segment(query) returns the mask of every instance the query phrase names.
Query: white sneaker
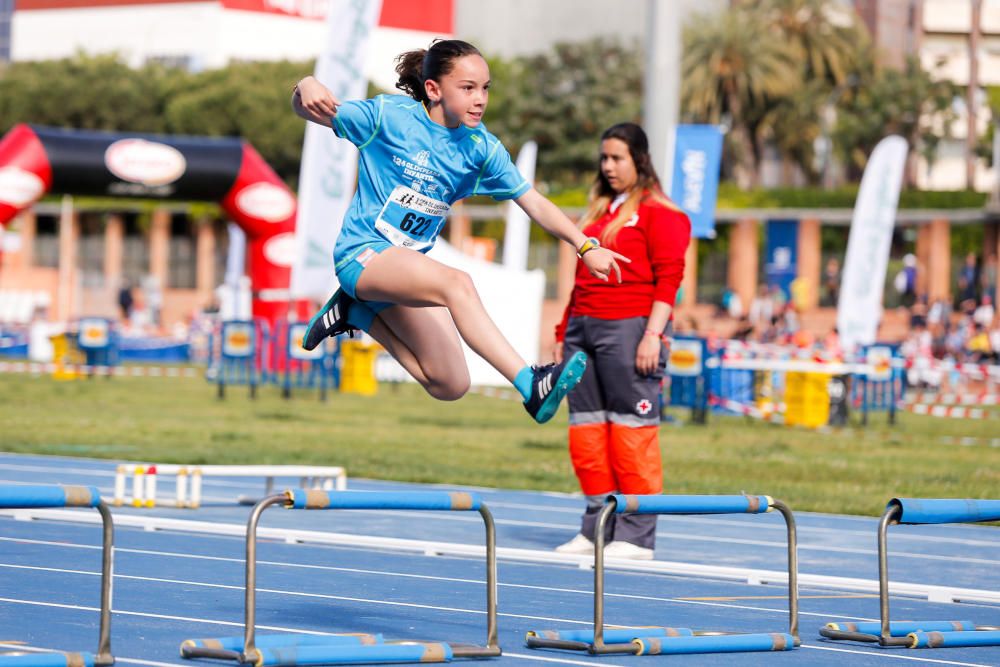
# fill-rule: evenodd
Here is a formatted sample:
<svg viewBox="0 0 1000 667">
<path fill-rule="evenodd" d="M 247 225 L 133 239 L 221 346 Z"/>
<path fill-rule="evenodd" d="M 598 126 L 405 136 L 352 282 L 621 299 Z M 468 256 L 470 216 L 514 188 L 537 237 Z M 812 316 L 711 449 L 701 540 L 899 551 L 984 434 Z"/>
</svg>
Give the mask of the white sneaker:
<svg viewBox="0 0 1000 667">
<path fill-rule="evenodd" d="M 654 550 L 623 541 L 613 541 L 604 548 L 604 556 L 607 558 L 616 558 L 636 560 L 652 560 L 654 557 Z"/>
<path fill-rule="evenodd" d="M 583 535 L 578 533 L 569 541 L 555 548 L 555 552 L 564 554 L 585 555 L 592 555 L 594 552 L 594 543 Z"/>
</svg>

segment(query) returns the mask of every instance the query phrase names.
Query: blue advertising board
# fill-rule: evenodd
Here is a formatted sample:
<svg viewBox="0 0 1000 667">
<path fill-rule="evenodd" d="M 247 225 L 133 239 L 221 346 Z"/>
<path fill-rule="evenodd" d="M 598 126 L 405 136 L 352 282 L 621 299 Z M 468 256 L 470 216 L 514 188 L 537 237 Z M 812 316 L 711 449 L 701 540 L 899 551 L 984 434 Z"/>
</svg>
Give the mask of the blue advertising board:
<svg viewBox="0 0 1000 667">
<path fill-rule="evenodd" d="M 715 238 L 715 212 L 720 172 L 723 136 L 719 128 L 713 125 L 677 125 L 672 182 L 670 190 L 670 198 L 686 212 L 692 224 L 692 238 Z"/>
</svg>

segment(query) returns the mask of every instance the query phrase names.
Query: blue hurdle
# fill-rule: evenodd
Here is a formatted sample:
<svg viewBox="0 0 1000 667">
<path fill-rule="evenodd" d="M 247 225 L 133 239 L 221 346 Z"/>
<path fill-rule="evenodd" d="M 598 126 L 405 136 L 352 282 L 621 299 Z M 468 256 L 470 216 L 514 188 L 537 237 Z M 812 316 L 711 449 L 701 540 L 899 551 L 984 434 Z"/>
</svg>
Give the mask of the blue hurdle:
<svg viewBox="0 0 1000 667">
<path fill-rule="evenodd" d="M 19 509 L 85 507 L 96 508 L 102 517 L 103 535 L 101 601 L 98 647 L 97 653 L 54 652 L 0 655 L 0 667 L 106 667 L 114 664 L 110 643 L 111 592 L 113 557 L 113 523 L 109 509 L 102 500 L 97 487 L 45 485 L 2 485 L 0 489 L 0 509 Z"/>
<path fill-rule="evenodd" d="M 230 660 L 259 667 L 287 667 L 357 663 L 374 664 L 393 662 L 447 662 L 455 658 L 482 658 L 499 656 L 497 621 L 497 571 L 494 521 L 488 508 L 478 495 L 464 492 L 361 492 L 294 489 L 264 498 L 255 505 L 248 522 L 246 544 L 246 578 L 245 631 L 242 637 L 185 640 L 179 649 L 183 658 L 209 658 Z M 320 636 L 300 634 L 255 635 L 256 553 L 257 526 L 264 510 L 277 504 L 287 509 L 478 511 L 484 521 L 487 565 L 487 637 L 485 646 L 445 642 L 387 641 L 379 634 L 358 633 Z"/>
<path fill-rule="evenodd" d="M 828 639 L 877 643 L 883 647 L 935 648 L 989 646 L 1000 646 L 1000 627 L 976 625 L 969 620 L 947 621 L 890 621 L 887 545 L 888 526 L 899 524 L 932 524 L 1000 521 L 1000 500 L 950 499 L 921 499 L 897 498 L 889 501 L 878 525 L 878 545 L 880 622 L 851 622 L 827 623 L 819 632 Z"/>
<path fill-rule="evenodd" d="M 796 532 L 794 518 L 788 506 L 767 496 L 629 495 L 610 495 L 599 516 L 596 529 L 594 572 L 594 621 L 592 630 L 542 630 L 528 631 L 525 644 L 531 648 L 551 648 L 586 651 L 592 654 L 624 653 L 638 655 L 679 654 L 790 650 L 799 646 Z M 688 628 L 637 627 L 604 629 L 604 544 L 605 526 L 611 514 L 616 513 L 692 515 L 701 514 L 765 513 L 773 510 L 781 512 L 787 526 L 788 564 L 789 627 L 788 633 L 763 633 L 733 634 L 710 631 L 694 631 Z"/>
</svg>

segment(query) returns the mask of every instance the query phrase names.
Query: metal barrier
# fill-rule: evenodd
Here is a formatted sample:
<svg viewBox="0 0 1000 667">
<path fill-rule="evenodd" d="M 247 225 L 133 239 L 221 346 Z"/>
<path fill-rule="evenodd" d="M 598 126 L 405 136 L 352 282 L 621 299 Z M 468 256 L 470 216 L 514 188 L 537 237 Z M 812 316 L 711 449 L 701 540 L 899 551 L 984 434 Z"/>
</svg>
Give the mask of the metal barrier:
<svg viewBox="0 0 1000 667">
<path fill-rule="evenodd" d="M 587 651 L 592 654 L 606 654 L 623 653 L 641 655 L 791 650 L 799 646 L 796 534 L 795 521 L 790 509 L 781 501 L 764 496 L 619 495 L 609 496 L 599 516 L 595 533 L 594 592 L 594 621 L 592 631 L 541 630 L 527 632 L 526 643 L 529 648 L 550 648 Z M 699 514 L 765 513 L 777 509 L 782 515 L 787 526 L 789 629 L 787 633 L 735 634 L 670 627 L 660 628 L 639 627 L 608 630 L 604 629 L 604 551 L 605 527 L 611 513 L 660 514 L 688 515 Z"/>
<path fill-rule="evenodd" d="M 673 407 L 686 407 L 691 409 L 691 419 L 693 423 L 705 424 L 709 402 L 709 370 L 715 357 L 709 358 L 706 340 L 702 338 L 686 336 L 672 336 L 667 363 L 667 376 L 669 383 L 669 405 Z"/>
<path fill-rule="evenodd" d="M 312 351 L 307 351 L 300 347 L 308 324 L 281 320 L 270 322 L 256 318 L 255 320 L 235 320 L 223 322 L 209 335 L 207 379 L 217 385 L 218 398 L 224 398 L 226 385 L 248 385 L 251 398 L 255 398 L 258 385 L 273 385 L 281 388 L 283 398 L 290 398 L 294 388 L 319 389 L 321 400 L 326 400 L 328 389 L 335 389 L 340 386 L 339 339 L 329 339 Z"/>
<path fill-rule="evenodd" d="M 869 372 L 859 372 L 852 375 L 851 390 L 851 404 L 862 411 L 862 424 L 867 425 L 869 412 L 887 412 L 889 424 L 895 424 L 897 408 L 903 397 L 905 389 L 903 360 L 899 355 L 899 346 L 879 343 L 862 349 L 863 361 Z"/>
<path fill-rule="evenodd" d="M 494 521 L 490 512 L 478 495 L 464 492 L 332 492 L 317 490 L 289 490 L 284 493 L 267 497 L 255 505 L 248 522 L 246 542 L 246 574 L 245 629 L 243 637 L 229 637 L 218 639 L 190 639 L 183 642 L 180 650 L 183 658 L 212 658 L 254 664 L 260 667 L 289 667 L 297 665 L 402 662 L 446 662 L 454 658 L 482 658 L 502 655 L 497 638 L 497 571 Z M 380 635 L 355 633 L 323 636 L 296 634 L 255 636 L 256 558 L 257 526 L 264 509 L 278 504 L 288 509 L 308 509 L 478 511 L 483 518 L 485 530 L 487 578 L 487 637 L 485 646 L 441 642 L 385 641 Z"/>
<path fill-rule="evenodd" d="M 829 623 L 819 631 L 822 636 L 830 639 L 877 643 L 883 647 L 935 648 L 950 647 L 1000 646 L 1000 626 L 978 626 L 970 621 L 915 621 L 895 622 L 890 620 L 887 538 L 888 526 L 900 524 L 928 524 L 1000 521 L 1000 500 L 944 499 L 918 499 L 898 498 L 890 500 L 878 526 L 878 546 L 880 622 L 850 622 Z"/>
<path fill-rule="evenodd" d="M 110 642 L 111 596 L 113 558 L 113 524 L 111 515 L 96 487 L 47 485 L 2 485 L 0 489 L 0 509 L 95 507 L 101 515 L 103 527 L 103 538 L 100 618 L 97 654 L 60 652 L 13 655 L 8 654 L 0 655 L 0 667 L 106 667 L 114 664 Z"/>
<path fill-rule="evenodd" d="M 340 384 L 340 370 L 337 363 L 337 356 L 340 348 L 339 337 L 330 338 L 325 340 L 313 350 L 307 351 L 301 346 L 308 328 L 307 323 L 278 323 L 271 341 L 272 357 L 272 364 L 275 371 L 275 382 L 282 382 L 282 396 L 287 399 L 291 397 L 293 388 L 318 388 L 320 399 L 325 402 L 328 388 L 336 389 Z"/>
<path fill-rule="evenodd" d="M 96 367 L 109 368 L 119 365 L 119 336 L 112 322 L 105 318 L 83 318 L 79 320 L 77 336 L 77 346 L 84 353 L 89 370 L 88 375 L 93 378 Z M 106 377 L 111 378 L 111 373 L 103 373 Z"/>
<path fill-rule="evenodd" d="M 212 372 L 208 375 L 216 382 L 218 398 L 224 399 L 226 385 L 248 385 L 250 398 L 255 398 L 257 386 L 261 381 L 261 368 L 267 368 L 267 359 L 261 359 L 260 355 L 266 352 L 267 323 L 263 321 L 246 321 L 232 320 L 223 322 L 219 330 L 218 341 L 213 340 L 210 344 L 213 353 L 214 362 L 211 366 Z M 218 349 L 218 357 L 214 354 Z"/>
</svg>

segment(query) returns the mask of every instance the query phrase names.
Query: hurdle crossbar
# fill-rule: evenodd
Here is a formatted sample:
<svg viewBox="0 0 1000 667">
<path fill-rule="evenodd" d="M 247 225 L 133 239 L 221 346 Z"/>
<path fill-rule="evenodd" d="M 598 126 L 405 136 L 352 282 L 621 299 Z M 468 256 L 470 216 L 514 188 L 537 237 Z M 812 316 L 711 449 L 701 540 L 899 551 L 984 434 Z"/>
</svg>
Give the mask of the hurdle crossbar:
<svg viewBox="0 0 1000 667">
<path fill-rule="evenodd" d="M 820 631 L 821 636 L 835 640 L 877 643 L 883 647 L 933 648 L 967 646 L 1000 646 L 1000 626 L 978 626 L 967 620 L 891 621 L 889 605 L 889 583 L 887 537 L 889 525 L 907 524 L 914 525 L 1000 521 L 1000 500 L 895 498 L 889 501 L 878 525 L 878 550 L 880 622 L 849 622 L 827 623 Z"/>
<path fill-rule="evenodd" d="M 492 514 L 478 495 L 464 492 L 361 492 L 294 489 L 264 498 L 254 506 L 247 524 L 246 546 L 245 626 L 242 641 L 238 638 L 186 640 L 181 645 L 181 656 L 185 658 L 206 657 L 253 664 L 257 667 L 292 667 L 297 665 L 399 662 L 447 662 L 454 658 L 482 658 L 502 655 L 498 640 L 497 617 L 497 566 L 495 528 Z M 477 511 L 483 519 L 485 530 L 487 579 L 486 596 L 487 635 L 485 646 L 444 642 L 386 641 L 380 635 L 348 634 L 322 636 L 290 635 L 255 635 L 256 585 L 256 548 L 258 525 L 263 512 L 276 504 L 288 509 L 324 510 L 328 509 L 363 510 Z"/>
<path fill-rule="evenodd" d="M 102 523 L 102 566 L 100 616 L 97 654 L 58 652 L 23 655 L 0 655 L 0 667 L 18 667 L 22 665 L 34 667 L 107 667 L 114 664 L 111 648 L 110 630 L 111 626 L 111 595 L 113 560 L 113 522 L 110 511 L 102 499 L 96 487 L 47 485 L 0 485 L 0 509 L 90 507 L 98 510 Z"/>
<path fill-rule="evenodd" d="M 639 655 L 790 650 L 799 647 L 796 527 L 791 510 L 782 502 L 766 496 L 745 496 L 630 495 L 619 494 L 609 496 L 598 517 L 595 538 L 594 565 L 594 606 L 592 631 L 539 630 L 527 632 L 526 645 L 531 648 L 551 648 L 586 651 L 592 654 L 624 653 Z M 780 512 L 787 524 L 789 633 L 772 633 L 740 634 L 711 631 L 694 631 L 688 628 L 652 628 L 642 627 L 606 629 L 604 623 L 604 556 L 605 528 L 611 514 L 666 514 L 683 515 L 698 514 L 765 513 L 774 510 Z"/>
<path fill-rule="evenodd" d="M 165 464 L 124 464 L 118 466 L 116 471 L 114 505 L 119 506 L 130 504 L 135 507 L 155 508 L 156 502 L 158 477 L 162 475 L 176 476 L 174 506 L 181 508 L 198 509 L 202 500 L 202 480 L 206 477 L 265 477 L 264 497 L 273 495 L 275 479 L 279 477 L 299 477 L 302 489 L 317 488 L 328 490 L 345 490 L 347 486 L 347 476 L 345 468 L 338 466 L 286 465 L 187 465 Z M 242 504 L 254 504 L 257 499 L 241 495 L 237 500 Z M 127 477 L 132 476 L 132 494 L 130 499 L 126 494 Z"/>
</svg>

